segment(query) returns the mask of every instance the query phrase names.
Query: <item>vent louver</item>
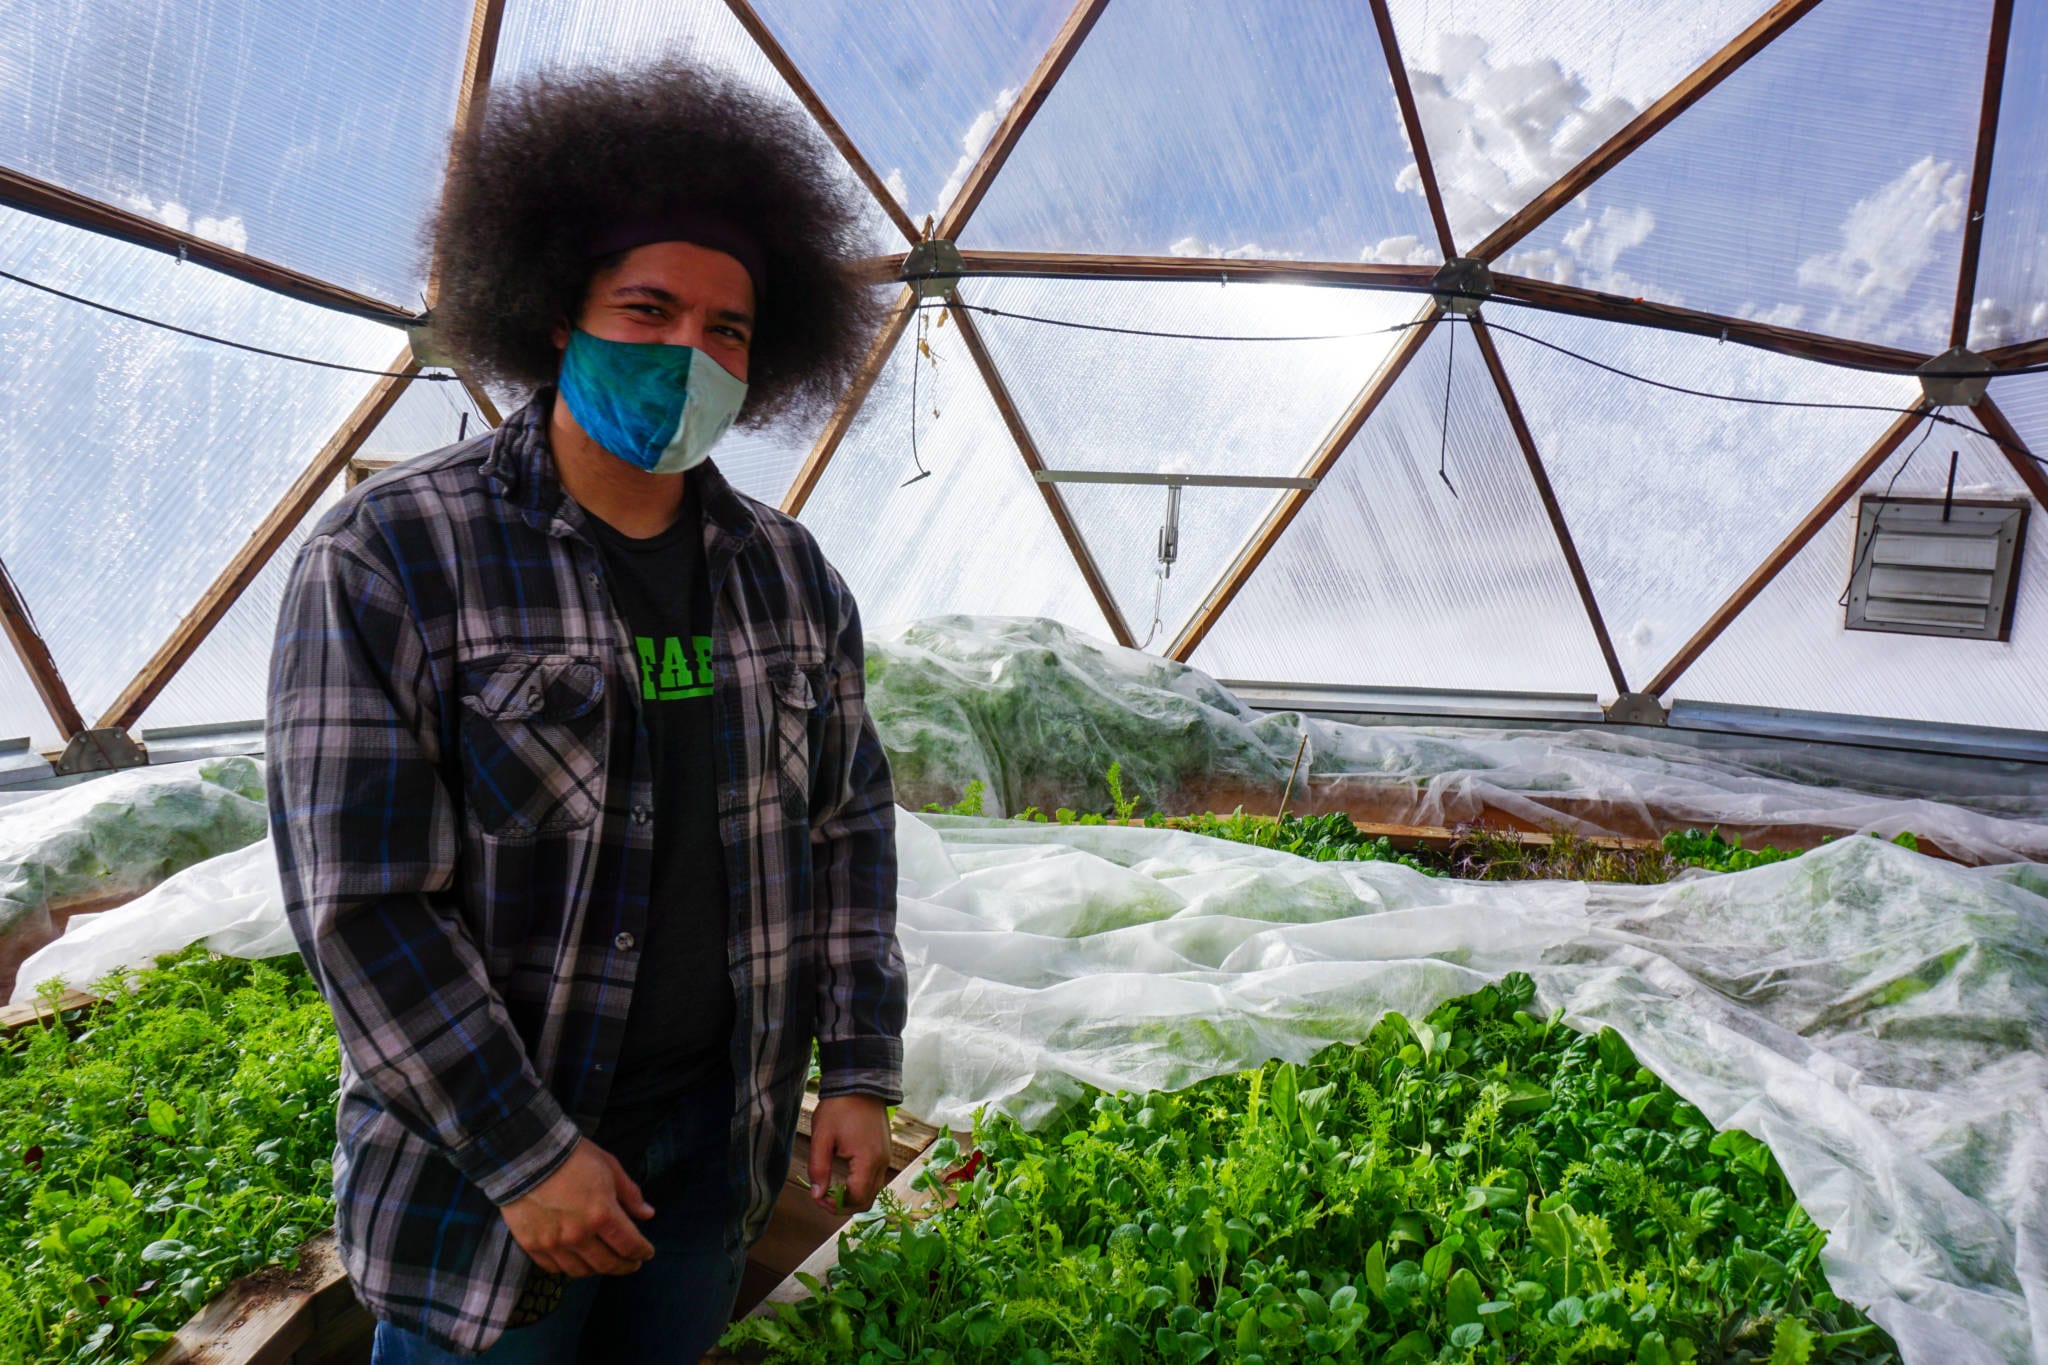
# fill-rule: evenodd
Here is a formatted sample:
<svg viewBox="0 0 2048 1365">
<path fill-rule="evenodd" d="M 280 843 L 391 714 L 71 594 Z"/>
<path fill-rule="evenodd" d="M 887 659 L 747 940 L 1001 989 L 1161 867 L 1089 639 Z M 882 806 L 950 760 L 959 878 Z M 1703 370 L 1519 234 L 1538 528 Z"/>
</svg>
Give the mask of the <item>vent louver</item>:
<svg viewBox="0 0 2048 1365">
<path fill-rule="evenodd" d="M 1854 564 L 1845 623 L 1847 629 L 2008 641 L 2028 515 L 2027 503 L 1864 496 L 1859 506 Z"/>
</svg>

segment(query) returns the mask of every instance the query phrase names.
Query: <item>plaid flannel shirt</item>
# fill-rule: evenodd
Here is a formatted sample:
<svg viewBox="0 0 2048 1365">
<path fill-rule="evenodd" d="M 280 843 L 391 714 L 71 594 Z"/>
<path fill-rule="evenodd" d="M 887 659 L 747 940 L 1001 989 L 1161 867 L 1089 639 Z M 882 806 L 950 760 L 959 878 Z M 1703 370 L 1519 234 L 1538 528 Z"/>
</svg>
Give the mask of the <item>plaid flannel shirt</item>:
<svg viewBox="0 0 2048 1365">
<path fill-rule="evenodd" d="M 343 1056 L 334 1175 L 339 1249 L 357 1293 L 378 1317 L 468 1354 L 500 1336 L 533 1269 L 497 1209 L 550 1175 L 603 1113 L 649 914 L 653 784 L 631 639 L 608 598 L 601 555 L 553 470 L 545 392 L 494 433 L 411 461 L 361 485 L 324 516 L 299 552 L 281 610 L 267 712 L 271 823 L 291 928 L 335 1015 Z M 864 702 L 863 645 L 855 603 L 808 533 L 790 517 L 739 495 L 708 465 L 700 467 L 714 620 L 716 786 L 730 891 L 728 957 L 736 1002 L 732 1169 L 741 1216 L 729 1241 L 757 1238 L 785 1178 L 814 1036 L 826 1095 L 862 1093 L 898 1101 L 906 982 L 895 934 L 894 803 L 886 760 Z"/>
</svg>

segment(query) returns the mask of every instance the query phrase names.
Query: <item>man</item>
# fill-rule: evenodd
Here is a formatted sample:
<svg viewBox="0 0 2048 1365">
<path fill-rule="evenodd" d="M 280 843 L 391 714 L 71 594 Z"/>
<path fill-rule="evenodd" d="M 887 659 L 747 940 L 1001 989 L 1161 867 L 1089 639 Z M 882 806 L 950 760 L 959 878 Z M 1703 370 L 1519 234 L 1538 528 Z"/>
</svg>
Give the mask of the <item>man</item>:
<svg viewBox="0 0 2048 1365">
<path fill-rule="evenodd" d="M 867 1205 L 887 1167 L 887 1105 L 899 1099 L 905 974 L 894 936 L 893 802 L 887 765 L 864 705 L 862 636 L 853 598 L 799 524 L 733 490 L 704 456 L 731 422 L 816 414 L 844 386 L 872 320 L 868 295 L 841 265 L 859 242 L 858 215 L 831 175 L 831 157 L 789 113 L 674 63 L 636 74 L 583 76 L 497 91 L 486 124 L 459 152 L 436 232 L 442 287 L 434 331 L 474 374 L 537 390 L 496 432 L 401 465 L 355 490 L 317 524 L 293 566 L 273 659 L 268 727 L 272 824 L 293 932 L 334 1011 L 343 1055 L 334 1174 L 339 1248 L 357 1293 L 378 1317 L 375 1361 L 694 1361 L 723 1331 L 744 1259 L 781 1189 L 815 1039 L 820 1075 L 810 1178 L 822 1204 L 838 1160 L 852 1204 Z"/>
</svg>

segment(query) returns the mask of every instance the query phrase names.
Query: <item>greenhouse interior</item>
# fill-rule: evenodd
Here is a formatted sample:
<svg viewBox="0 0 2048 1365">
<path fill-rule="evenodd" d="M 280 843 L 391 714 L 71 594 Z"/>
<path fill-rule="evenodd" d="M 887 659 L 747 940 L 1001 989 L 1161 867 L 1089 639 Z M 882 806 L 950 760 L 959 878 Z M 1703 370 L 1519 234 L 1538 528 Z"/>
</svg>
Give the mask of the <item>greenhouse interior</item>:
<svg viewBox="0 0 2048 1365">
<path fill-rule="evenodd" d="M 0 8 L 0 944 L 0 1363 L 443 1360 L 486 1350 L 546 1270 L 446 1129 L 375 1111 L 492 1226 L 431 1267 L 505 1299 L 476 1319 L 396 1322 L 454 1355 L 396 1356 L 360 1241 L 369 1197 L 341 1189 L 350 1086 L 404 1071 L 331 1005 L 340 959 L 316 955 L 285 838 L 311 800 L 265 738 L 302 552 L 452 446 L 499 450 L 530 393 L 467 369 L 438 343 L 435 220 L 463 146 L 505 91 L 678 55 L 801 124 L 859 217 L 848 292 L 873 306 L 850 379 L 815 419 L 733 428 L 712 460 L 760 517 L 793 516 L 857 601 L 865 661 L 829 695 L 863 704 L 894 792 L 874 819 L 899 972 L 900 1081 L 846 1095 L 824 1004 L 806 1094 L 779 1119 L 739 1288 L 707 1358 L 784 1362 L 1809 1362 L 2048 1365 L 2048 327 L 2048 2 L 2009 0 L 17 0 Z M 847 1097 L 887 1111 L 886 1189 L 817 1196 Z M 484 918 L 443 880 L 414 894 L 505 1019 Z M 782 875 L 848 893 L 827 820 Z M 454 880 L 493 860 L 471 814 Z M 483 1044 L 439 1067 L 492 1086 Z M 727 848 L 767 834 L 714 814 Z"/>
</svg>

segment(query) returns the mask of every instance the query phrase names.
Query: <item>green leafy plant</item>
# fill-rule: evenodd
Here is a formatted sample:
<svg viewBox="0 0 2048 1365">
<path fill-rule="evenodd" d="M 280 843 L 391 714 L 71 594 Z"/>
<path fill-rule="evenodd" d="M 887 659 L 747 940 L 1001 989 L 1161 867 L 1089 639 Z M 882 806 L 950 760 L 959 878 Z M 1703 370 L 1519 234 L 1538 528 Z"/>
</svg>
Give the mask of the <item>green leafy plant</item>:
<svg viewBox="0 0 2048 1365">
<path fill-rule="evenodd" d="M 999 1116 L 977 1123 L 971 1154 L 942 1138 L 922 1179 L 936 1202 L 916 1212 L 894 1202 L 856 1220 L 828 1277 L 806 1280 L 811 1297 L 735 1327 L 725 1340 L 783 1363 L 1238 1362 L 1633 1362 L 1637 1365 L 1830 1361 L 1866 1365 L 1896 1359 L 1889 1339 L 1830 1291 L 1818 1265 L 1825 1234 L 1799 1208 L 1766 1146 L 1740 1131 L 1720 1132 L 1640 1065 L 1617 1033 L 1582 1034 L 1529 1011 L 1534 985 L 1519 973 L 1414 1021 L 1389 1014 L 1361 1044 L 1332 1047 L 1304 1066 L 1277 1063 L 1166 1095 L 1087 1094 L 1064 1120 L 1034 1134 Z"/>
<path fill-rule="evenodd" d="M 969 782 L 960 801 L 949 807 L 943 807 L 935 803 L 923 806 L 924 813 L 934 813 L 958 816 L 979 817 L 983 815 L 986 783 L 978 778 Z"/>
<path fill-rule="evenodd" d="M 1120 762 L 1111 762 L 1105 774 L 1115 818 L 1118 823 L 1130 823 L 1141 800 L 1135 796 L 1127 798 L 1122 782 L 1122 766 Z"/>
<path fill-rule="evenodd" d="M 1741 871 L 1798 857 L 1798 853 L 1767 846 L 1756 849 L 1744 849 L 1739 835 L 1731 839 L 1724 838 L 1718 827 L 1707 833 L 1694 829 L 1667 833 L 1662 840 L 1664 850 L 1678 865 L 1704 868 L 1716 872 Z"/>
<path fill-rule="evenodd" d="M 97 987 L 106 1002 L 24 1030 L 0 1045 L 0 1222 L 10 1233 L 0 1244 L 0 1361 L 48 1363 L 142 1360 L 227 1281 L 270 1264 L 294 1265 L 300 1243 L 332 1221 L 330 1159 L 339 1057 L 329 1010 L 297 957 L 251 963 L 192 949 L 135 974 L 118 974 Z M 59 990 L 53 982 L 42 997 L 53 1009 Z"/>
</svg>

